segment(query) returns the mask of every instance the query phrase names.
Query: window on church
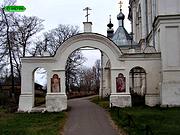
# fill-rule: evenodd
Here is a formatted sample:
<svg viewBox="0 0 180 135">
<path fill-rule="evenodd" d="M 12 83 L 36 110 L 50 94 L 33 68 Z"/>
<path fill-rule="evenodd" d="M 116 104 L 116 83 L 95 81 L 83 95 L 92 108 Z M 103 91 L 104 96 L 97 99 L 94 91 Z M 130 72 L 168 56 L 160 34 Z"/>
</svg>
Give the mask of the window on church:
<svg viewBox="0 0 180 135">
<path fill-rule="evenodd" d="M 130 91 L 131 93 L 135 93 L 140 95 L 144 95 L 146 91 L 146 73 L 144 69 L 140 67 L 134 67 L 134 68 L 130 70 Z"/>
<path fill-rule="evenodd" d="M 140 67 L 135 67 L 130 70 L 129 81 L 129 85 L 132 101 L 132 105 L 134 106 L 141 105 L 145 105 L 145 101 L 146 87 L 146 73 L 144 69 Z"/>
</svg>

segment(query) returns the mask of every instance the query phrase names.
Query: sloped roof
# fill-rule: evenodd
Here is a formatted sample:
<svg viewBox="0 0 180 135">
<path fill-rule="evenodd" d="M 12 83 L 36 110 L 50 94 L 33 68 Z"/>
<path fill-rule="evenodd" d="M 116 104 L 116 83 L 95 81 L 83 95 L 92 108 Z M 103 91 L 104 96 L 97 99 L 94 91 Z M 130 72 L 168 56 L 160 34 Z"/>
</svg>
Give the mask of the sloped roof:
<svg viewBox="0 0 180 135">
<path fill-rule="evenodd" d="M 132 40 L 132 36 L 130 36 L 130 35 L 126 30 L 124 27 L 124 21 L 125 17 L 123 13 L 122 14 L 122 10 L 120 10 L 120 12 L 117 16 L 117 18 L 119 22 L 119 26 L 114 35 L 112 38 L 113 42 L 119 47 L 129 47 L 133 45 L 133 46 L 136 45 L 138 44 L 136 43 Z"/>
<path fill-rule="evenodd" d="M 114 35 L 112 39 L 114 43 L 115 42 L 118 46 L 127 46 L 131 45 L 132 39 L 129 34 L 124 27 L 119 26 Z"/>
</svg>

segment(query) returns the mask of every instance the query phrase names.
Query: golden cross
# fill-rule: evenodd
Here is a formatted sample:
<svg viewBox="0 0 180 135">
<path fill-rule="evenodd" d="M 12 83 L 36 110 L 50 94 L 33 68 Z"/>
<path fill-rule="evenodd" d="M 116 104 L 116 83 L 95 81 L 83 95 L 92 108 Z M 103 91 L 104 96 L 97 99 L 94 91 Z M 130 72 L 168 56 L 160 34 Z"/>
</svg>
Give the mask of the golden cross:
<svg viewBox="0 0 180 135">
<path fill-rule="evenodd" d="M 122 1 L 122 0 L 119 1 L 121 2 L 117 3 L 120 5 L 120 9 L 122 9 L 123 2 Z"/>
<path fill-rule="evenodd" d="M 88 21 L 88 16 L 90 15 L 88 11 L 91 10 L 93 10 L 88 7 L 87 6 L 84 10 L 83 8 L 83 11 L 86 11 L 86 16 L 84 17 L 87 17 L 87 23 Z"/>
</svg>

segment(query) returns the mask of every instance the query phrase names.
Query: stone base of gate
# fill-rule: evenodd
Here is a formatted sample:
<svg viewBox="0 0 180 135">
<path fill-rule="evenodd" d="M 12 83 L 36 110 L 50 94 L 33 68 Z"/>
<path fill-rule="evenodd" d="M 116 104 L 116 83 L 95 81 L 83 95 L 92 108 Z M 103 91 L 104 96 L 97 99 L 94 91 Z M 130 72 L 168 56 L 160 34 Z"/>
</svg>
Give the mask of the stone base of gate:
<svg viewBox="0 0 180 135">
<path fill-rule="evenodd" d="M 160 95 L 156 94 L 146 94 L 145 97 L 145 104 L 152 107 L 160 104 Z"/>
<path fill-rule="evenodd" d="M 33 95 L 31 94 L 21 94 L 19 98 L 19 105 L 18 112 L 30 112 L 32 110 L 33 104 Z"/>
<path fill-rule="evenodd" d="M 67 109 L 67 98 L 66 94 L 58 93 L 47 93 L 46 98 L 46 111 L 51 112 L 59 112 Z"/>
<path fill-rule="evenodd" d="M 125 94 L 113 93 L 115 94 L 111 94 L 110 97 L 110 107 L 116 106 L 117 107 L 131 107 L 132 105 L 131 99 L 131 95 L 129 94 Z"/>
</svg>

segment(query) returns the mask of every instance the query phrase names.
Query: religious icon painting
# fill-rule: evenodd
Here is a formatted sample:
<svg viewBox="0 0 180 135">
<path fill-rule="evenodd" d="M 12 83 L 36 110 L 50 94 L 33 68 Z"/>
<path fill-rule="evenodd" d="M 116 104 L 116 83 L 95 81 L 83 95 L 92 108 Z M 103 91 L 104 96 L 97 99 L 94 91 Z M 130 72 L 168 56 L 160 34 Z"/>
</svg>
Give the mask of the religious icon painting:
<svg viewBox="0 0 180 135">
<path fill-rule="evenodd" d="M 126 90 L 126 79 L 122 73 L 119 73 L 118 77 L 116 77 L 116 91 L 117 93 L 121 92 L 125 92 Z"/>
<path fill-rule="evenodd" d="M 51 92 L 54 93 L 60 92 L 60 79 L 58 75 L 56 74 L 55 73 L 51 79 Z"/>
</svg>

